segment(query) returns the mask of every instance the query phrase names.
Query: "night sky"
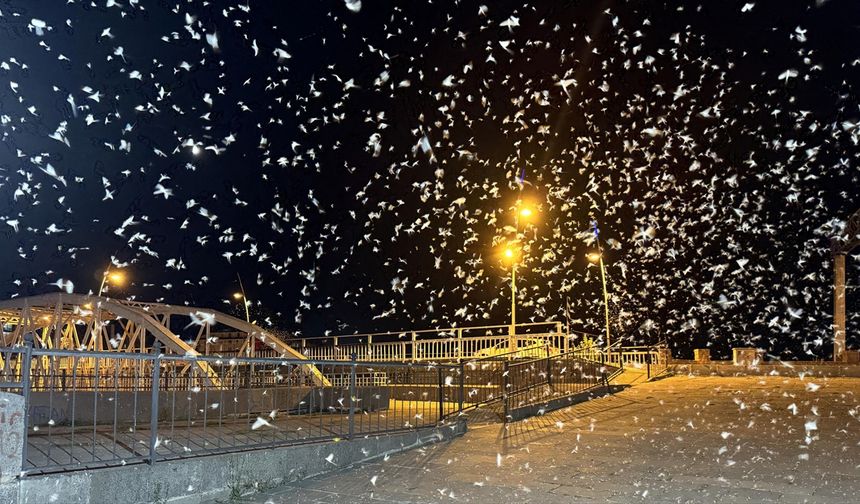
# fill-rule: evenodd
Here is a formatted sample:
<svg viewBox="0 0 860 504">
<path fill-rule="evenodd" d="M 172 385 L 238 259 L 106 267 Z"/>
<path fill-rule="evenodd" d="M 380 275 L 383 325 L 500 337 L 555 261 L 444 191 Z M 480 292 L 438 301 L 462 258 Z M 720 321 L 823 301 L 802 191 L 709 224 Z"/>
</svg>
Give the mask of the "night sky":
<svg viewBox="0 0 860 504">
<path fill-rule="evenodd" d="M 520 320 L 564 320 L 567 305 L 572 328 L 599 333 L 603 322 L 600 274 L 584 257 L 596 248 L 589 222 L 597 220 L 605 253 L 614 332 L 630 342 L 668 341 L 681 356 L 706 345 L 725 356 L 733 345 L 756 345 L 784 358 L 830 357 L 832 304 L 829 240 L 860 205 L 860 50 L 860 3 L 852 0 L 747 2 L 563 1 L 541 2 L 293 1 L 0 0 L 0 232 L 3 238 L 0 295 L 7 297 L 60 291 L 94 292 L 109 261 L 125 268 L 133 282 L 109 295 L 208 307 L 239 314 L 232 298 L 240 273 L 260 325 L 310 335 L 505 323 L 509 320 L 509 269 L 498 260 L 499 249 L 511 236 L 517 197 L 539 208 L 537 223 L 525 229 L 523 262 L 518 271 Z M 858 342 L 858 254 L 848 259 L 848 341 Z"/>
</svg>

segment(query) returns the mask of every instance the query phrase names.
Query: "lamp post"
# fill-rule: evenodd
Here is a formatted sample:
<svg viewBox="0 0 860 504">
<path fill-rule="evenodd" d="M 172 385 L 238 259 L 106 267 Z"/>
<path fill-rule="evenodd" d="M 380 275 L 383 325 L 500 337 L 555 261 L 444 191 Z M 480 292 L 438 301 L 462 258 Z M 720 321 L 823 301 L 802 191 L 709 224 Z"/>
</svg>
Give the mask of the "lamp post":
<svg viewBox="0 0 860 504">
<path fill-rule="evenodd" d="M 251 325 L 248 304 L 243 285 L 240 275 L 237 272 L 237 277 L 241 291 L 233 294 L 233 298 L 237 300 L 241 300 L 244 307 L 247 323 Z M 248 355 L 252 357 L 255 355 L 255 349 L 251 337 L 251 333 L 247 332 L 246 345 Z"/>
<path fill-rule="evenodd" d="M 504 260 L 511 262 L 511 323 L 509 327 L 509 351 L 512 352 L 516 351 L 517 347 L 516 336 L 516 273 L 518 262 L 517 252 L 510 244 L 504 251 Z"/>
<path fill-rule="evenodd" d="M 516 332 L 516 296 L 517 292 L 516 281 L 516 277 L 518 265 L 522 258 L 522 249 L 520 246 L 520 220 L 527 221 L 531 221 L 535 213 L 533 209 L 518 199 L 514 208 L 515 212 L 515 236 L 505 249 L 503 253 L 503 260 L 511 264 L 511 323 L 509 329 L 509 352 L 514 352 L 517 350 Z"/>
<path fill-rule="evenodd" d="M 600 268 L 604 302 L 605 319 L 606 341 L 606 347 L 608 353 L 611 345 L 610 332 L 610 327 L 608 303 L 608 293 L 606 281 L 604 263 L 602 257 L 602 251 L 588 254 L 587 257 L 592 263 L 598 263 Z"/>
</svg>

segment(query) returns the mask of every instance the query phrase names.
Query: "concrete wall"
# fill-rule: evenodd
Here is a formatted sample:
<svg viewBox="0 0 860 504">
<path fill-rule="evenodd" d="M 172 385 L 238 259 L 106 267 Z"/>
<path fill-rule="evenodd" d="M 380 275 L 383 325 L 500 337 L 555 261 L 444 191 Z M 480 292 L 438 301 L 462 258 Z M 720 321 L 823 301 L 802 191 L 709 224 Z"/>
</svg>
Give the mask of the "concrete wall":
<svg viewBox="0 0 860 504">
<path fill-rule="evenodd" d="M 399 434 L 366 437 L 348 441 L 314 444 L 159 462 L 153 465 L 140 464 L 64 474 L 28 477 L 0 486 L 0 504 L 37 504 L 54 503 L 95 504 L 120 502 L 129 504 L 154 502 L 163 503 L 190 504 L 213 499 L 230 499 L 296 480 L 339 469 L 394 453 L 437 442 L 448 441 L 466 432 L 466 422 L 461 420 L 444 426 Z"/>
<path fill-rule="evenodd" d="M 728 362 L 713 361 L 707 364 L 673 364 L 668 367 L 668 371 L 675 374 L 687 374 L 705 376 L 748 376 L 753 375 L 796 376 L 800 373 L 816 377 L 860 377 L 860 365 L 828 364 L 820 364 L 797 362 L 773 363 L 760 363 L 754 366 L 746 366 L 734 365 Z"/>
</svg>

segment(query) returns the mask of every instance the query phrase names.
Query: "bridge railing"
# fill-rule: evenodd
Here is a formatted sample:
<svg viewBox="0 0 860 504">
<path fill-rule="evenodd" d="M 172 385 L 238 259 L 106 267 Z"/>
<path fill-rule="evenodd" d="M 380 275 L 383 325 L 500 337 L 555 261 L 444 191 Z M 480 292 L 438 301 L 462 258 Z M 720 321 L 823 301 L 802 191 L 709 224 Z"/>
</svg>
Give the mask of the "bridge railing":
<svg viewBox="0 0 860 504">
<path fill-rule="evenodd" d="M 310 359 L 349 360 L 353 355 L 359 360 L 371 362 L 456 362 L 505 352 L 511 341 L 509 325 L 461 327 L 404 332 L 398 332 L 287 339 L 287 343 Z M 537 348 L 548 345 L 557 353 L 566 353 L 589 334 L 578 332 L 568 333 L 559 322 L 517 324 L 515 339 L 517 347 Z M 274 350 L 257 349 L 255 357 L 279 357 Z"/>
<path fill-rule="evenodd" d="M 354 354 L 361 360 L 380 362 L 391 361 L 457 361 L 474 357 L 481 352 L 510 341 L 510 325 L 492 325 L 494 326 L 456 327 L 411 331 L 344 335 L 312 338 L 286 338 L 286 342 L 309 358 L 319 358 L 347 360 Z M 533 338 L 542 344 L 548 343 L 561 352 L 569 350 L 584 333 L 567 333 L 560 322 L 518 323 L 515 330 L 518 345 L 528 345 Z"/>
</svg>

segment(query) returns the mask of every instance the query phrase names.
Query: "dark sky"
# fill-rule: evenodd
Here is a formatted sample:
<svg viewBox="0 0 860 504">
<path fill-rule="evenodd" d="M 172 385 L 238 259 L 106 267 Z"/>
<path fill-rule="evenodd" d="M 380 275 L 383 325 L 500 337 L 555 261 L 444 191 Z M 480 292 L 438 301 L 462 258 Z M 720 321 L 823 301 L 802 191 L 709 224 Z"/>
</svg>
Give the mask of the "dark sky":
<svg viewBox="0 0 860 504">
<path fill-rule="evenodd" d="M 69 279 L 77 293 L 96 289 L 108 260 L 124 265 L 134 282 L 110 295 L 237 310 L 228 300 L 241 273 L 259 323 L 308 334 L 505 323 L 509 318 L 508 271 L 497 258 L 498 247 L 511 238 L 512 204 L 521 196 L 540 207 L 538 223 L 526 231 L 524 262 L 518 273 L 520 320 L 563 319 L 566 303 L 575 328 L 599 333 L 603 324 L 599 273 L 584 257 L 595 248 L 588 222 L 597 219 L 605 251 L 614 331 L 636 342 L 667 340 L 680 351 L 708 345 L 724 355 L 732 345 L 753 344 L 789 358 L 830 354 L 831 295 L 828 239 L 860 205 L 858 82 L 860 5 L 855 1 L 630 2 L 237 2 L 0 0 L 0 231 L 4 239 L 0 283 L 3 297 L 58 291 Z M 849 260 L 849 341 L 857 337 L 857 254 Z"/>
</svg>

